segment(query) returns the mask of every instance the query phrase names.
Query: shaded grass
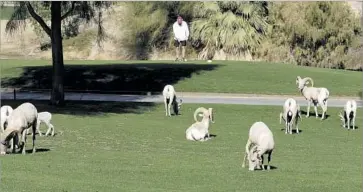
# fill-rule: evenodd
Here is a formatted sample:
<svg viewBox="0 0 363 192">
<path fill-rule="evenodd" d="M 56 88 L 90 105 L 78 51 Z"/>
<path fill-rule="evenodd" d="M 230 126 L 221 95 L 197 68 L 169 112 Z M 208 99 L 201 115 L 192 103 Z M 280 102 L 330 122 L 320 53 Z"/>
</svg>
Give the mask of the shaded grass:
<svg viewBox="0 0 363 192">
<path fill-rule="evenodd" d="M 314 85 L 317 87 L 328 87 L 331 96 L 357 96 L 362 89 L 362 73 L 353 71 L 327 69 L 307 67 L 302 67 L 285 64 L 258 62 L 216 61 L 209 65 L 204 61 L 191 61 L 181 65 L 171 61 L 66 61 L 66 80 L 65 85 L 67 89 L 80 90 L 117 91 L 148 91 L 154 91 L 161 92 L 163 86 L 167 84 L 174 84 L 176 89 L 180 92 L 250 93 L 251 94 L 280 94 L 299 95 L 295 81 L 297 76 L 305 77 L 308 76 L 314 79 Z M 41 88 L 51 89 L 51 65 L 50 61 L 38 60 L 1 60 L 1 74 L 3 87 L 20 87 L 32 89 Z"/>
<path fill-rule="evenodd" d="M 179 117 L 164 117 L 164 106 L 158 105 L 140 113 L 129 113 L 119 114 L 112 112 L 89 116 L 54 114 L 53 123 L 57 132 L 63 131 L 64 133 L 55 137 L 37 137 L 37 147 L 51 150 L 31 155 L 9 155 L 1 157 L 1 191 L 9 192 L 26 190 L 30 188 L 34 191 L 266 191 L 270 192 L 281 191 L 330 191 L 334 192 L 349 191 L 360 191 L 362 187 L 360 162 L 362 158 L 362 118 L 359 114 L 357 121 L 358 130 L 350 131 L 340 128 L 337 108 L 329 108 L 330 118 L 325 121 L 321 121 L 314 118 L 304 118 L 300 124 L 301 134 L 286 135 L 280 129 L 284 127 L 278 124 L 278 114 L 282 107 L 231 105 L 212 105 L 184 104 Z M 276 146 L 271 163 L 276 169 L 267 172 L 260 171 L 250 172 L 240 167 L 249 129 L 253 122 L 263 120 L 273 130 Z M 199 106 L 214 107 L 216 123 L 211 126 L 210 133 L 218 136 L 204 143 L 185 141 L 185 130 L 193 122 L 191 113 Z M 23 185 L 15 185 L 13 178 Z"/>
</svg>

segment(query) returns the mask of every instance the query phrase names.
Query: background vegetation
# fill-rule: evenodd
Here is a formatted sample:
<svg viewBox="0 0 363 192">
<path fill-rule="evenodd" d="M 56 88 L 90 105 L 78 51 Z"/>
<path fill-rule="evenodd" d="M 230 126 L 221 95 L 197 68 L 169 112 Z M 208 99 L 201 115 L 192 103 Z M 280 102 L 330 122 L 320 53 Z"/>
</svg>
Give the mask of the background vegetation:
<svg viewBox="0 0 363 192">
<path fill-rule="evenodd" d="M 172 45 L 172 31 L 171 27 L 178 14 L 182 15 L 189 24 L 191 33 L 191 41 L 188 45 L 188 54 L 189 58 L 224 60 L 260 60 L 278 62 L 284 62 L 297 65 L 329 68 L 362 70 L 361 62 L 363 55 L 358 53 L 363 52 L 362 29 L 359 16 L 355 14 L 346 2 L 120 2 L 112 6 L 115 10 L 119 7 L 123 7 L 119 12 L 123 13 L 119 22 L 118 29 L 120 38 L 115 41 L 118 46 L 114 49 L 122 50 L 118 54 L 127 59 L 145 59 L 166 58 L 162 55 L 174 56 Z M 78 50 L 89 49 L 85 52 L 90 53 L 91 45 L 97 35 L 94 31 L 84 31 L 80 30 L 81 23 L 74 16 L 69 18 L 63 28 L 65 47 L 72 47 L 71 50 Z M 44 35 L 39 26 L 34 21 L 34 27 L 42 47 L 49 41 Z M 35 6 L 39 15 L 46 18 L 50 11 L 41 6 Z M 80 38 L 80 40 L 72 40 L 72 38 Z M 4 13 L 9 12 L 8 8 Z"/>
</svg>

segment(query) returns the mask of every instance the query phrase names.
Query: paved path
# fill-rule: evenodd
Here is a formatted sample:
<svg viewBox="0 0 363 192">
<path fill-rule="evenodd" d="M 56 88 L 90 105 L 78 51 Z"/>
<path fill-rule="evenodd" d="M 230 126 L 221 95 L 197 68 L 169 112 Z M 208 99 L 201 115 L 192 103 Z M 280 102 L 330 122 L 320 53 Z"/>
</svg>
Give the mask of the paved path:
<svg viewBox="0 0 363 192">
<path fill-rule="evenodd" d="M 289 95 L 281 96 L 255 95 L 239 94 L 229 94 L 207 93 L 185 93 L 179 92 L 178 94 L 179 98 L 183 99 L 183 103 L 205 103 L 228 104 L 262 105 L 281 106 L 288 97 L 292 97 L 296 99 L 301 106 L 306 106 L 307 102 L 302 96 L 287 96 Z M 129 95 L 107 94 L 85 93 L 75 93 L 67 92 L 65 96 L 66 100 L 95 101 L 107 101 L 130 102 L 147 102 L 160 103 L 164 101 L 162 95 Z M 23 100 L 50 100 L 50 94 L 48 93 L 17 92 L 16 97 Z M 342 107 L 346 103 L 347 99 L 353 99 L 357 100 L 358 106 L 361 107 L 363 106 L 363 102 L 357 97 L 350 97 L 338 98 L 330 97 L 328 101 L 328 106 L 333 107 Z M 13 92 L 2 92 L 1 95 L 1 99 L 13 99 Z"/>
</svg>

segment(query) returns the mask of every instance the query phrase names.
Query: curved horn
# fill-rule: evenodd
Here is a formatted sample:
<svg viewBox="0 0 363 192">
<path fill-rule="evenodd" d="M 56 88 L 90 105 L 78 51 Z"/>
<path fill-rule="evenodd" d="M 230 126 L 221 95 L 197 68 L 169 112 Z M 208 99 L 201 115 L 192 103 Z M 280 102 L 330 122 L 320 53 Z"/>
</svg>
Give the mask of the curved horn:
<svg viewBox="0 0 363 192">
<path fill-rule="evenodd" d="M 207 111 L 207 109 L 203 107 L 200 107 L 196 109 L 194 113 L 194 120 L 197 122 L 198 121 L 197 116 L 198 113 L 205 113 L 203 112 Z"/>
<path fill-rule="evenodd" d="M 309 81 L 311 82 L 311 87 L 313 87 L 314 83 L 312 79 L 313 78 L 307 77 L 306 76 L 303 80 L 304 82 Z"/>
<path fill-rule="evenodd" d="M 210 108 L 208 109 L 210 120 L 213 124 L 214 122 L 214 117 L 213 112 L 213 108 Z"/>
</svg>

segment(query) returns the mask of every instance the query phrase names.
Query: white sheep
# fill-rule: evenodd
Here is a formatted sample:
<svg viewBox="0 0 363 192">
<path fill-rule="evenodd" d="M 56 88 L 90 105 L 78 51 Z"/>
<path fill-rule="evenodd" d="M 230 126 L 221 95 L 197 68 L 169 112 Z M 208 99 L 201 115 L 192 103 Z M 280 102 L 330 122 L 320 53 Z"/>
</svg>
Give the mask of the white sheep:
<svg viewBox="0 0 363 192">
<path fill-rule="evenodd" d="M 22 138 L 22 143 L 21 148 L 22 154 L 25 154 L 26 136 L 25 132 L 24 131 L 29 128 L 32 127 L 32 131 L 34 132 L 36 131 L 37 119 L 37 110 L 35 106 L 32 104 L 27 102 L 20 105 L 16 108 L 14 109 L 12 113 L 8 119 L 8 125 L 6 129 L 3 134 L 0 135 L 0 154 L 5 156 L 7 147 L 9 140 L 12 144 L 14 142 L 10 141 L 17 138 L 19 139 Z M 33 134 L 33 147 L 32 151 L 34 154 L 36 150 L 35 145 L 35 134 Z M 20 146 L 18 141 L 18 146 Z"/>
<path fill-rule="evenodd" d="M 171 116 L 171 107 L 173 107 L 173 112 L 174 110 L 175 115 L 178 115 L 182 104 L 182 99 L 180 99 L 179 103 L 177 100 L 177 96 L 174 87 L 171 85 L 166 85 L 163 90 L 164 105 L 165 105 L 166 116 Z"/>
<path fill-rule="evenodd" d="M 251 127 L 249 131 L 249 136 L 245 149 L 245 155 L 243 159 L 242 167 L 245 167 L 245 161 L 247 157 L 251 155 L 249 151 L 250 151 L 250 145 L 252 144 L 257 146 L 256 152 L 257 154 L 257 159 L 259 160 L 258 164 L 262 165 L 262 169 L 264 170 L 265 169 L 263 165 L 263 155 L 266 154 L 268 155 L 268 159 L 267 170 L 270 170 L 270 166 L 269 164 L 271 160 L 271 156 L 275 145 L 272 132 L 271 131 L 265 123 L 261 122 L 255 122 Z M 249 167 L 249 170 L 253 171 L 254 169 L 253 167 Z"/>
<path fill-rule="evenodd" d="M 322 116 L 322 120 L 325 118 L 327 110 L 327 101 L 329 97 L 329 93 L 328 89 L 323 87 L 317 88 L 318 87 L 313 87 L 313 81 L 310 77 L 306 77 L 302 79 L 299 75 L 296 79 L 296 84 L 298 85 L 298 89 L 300 90 L 302 94 L 308 102 L 307 110 L 307 114 L 306 117 L 309 117 L 310 106 L 312 102 L 313 103 L 316 116 L 316 118 L 318 118 L 317 105 L 319 104 L 321 107 L 323 111 Z M 306 87 L 309 83 L 310 80 L 312 86 L 310 87 Z"/>
<path fill-rule="evenodd" d="M 209 122 L 210 122 L 214 123 L 213 114 L 213 109 L 211 108 L 207 109 L 203 107 L 198 107 L 200 108 L 197 108 L 194 114 L 201 112 L 203 113 L 203 118 L 200 122 L 198 121 L 192 124 L 186 131 L 186 138 L 187 140 L 196 141 L 205 141 L 209 139 L 210 139 L 209 130 Z"/>
<path fill-rule="evenodd" d="M 5 105 L 0 108 L 0 118 L 1 126 L 0 124 L 1 129 L 1 133 L 3 133 L 6 128 L 7 124 L 7 120 L 13 111 L 13 108 L 12 107 L 8 105 Z"/>
<path fill-rule="evenodd" d="M 50 122 L 52 118 L 52 114 L 50 112 L 44 111 L 46 112 L 42 112 L 38 113 L 37 124 L 37 130 L 40 136 L 43 136 L 42 132 L 40 131 L 40 127 L 41 123 L 44 123 L 48 128 L 48 129 L 45 135 L 46 137 L 52 130 L 51 136 L 54 136 L 54 127 Z M 26 132 L 26 134 L 29 134 L 29 129 L 27 129 Z"/>
<path fill-rule="evenodd" d="M 353 129 L 354 131 L 355 129 L 355 120 L 356 116 L 357 104 L 355 100 L 348 100 L 345 105 L 344 107 L 344 111 L 343 112 L 341 111 L 339 115 L 340 118 L 343 123 L 343 126 L 345 129 L 346 125 L 349 130 L 350 128 L 350 123 L 352 123 Z"/>
<path fill-rule="evenodd" d="M 291 98 L 288 98 L 285 102 L 283 106 L 283 112 L 280 113 L 280 125 L 282 121 L 282 118 L 285 122 L 285 134 L 289 133 L 292 134 L 292 129 L 294 125 L 296 129 L 296 133 L 299 133 L 298 126 L 298 119 L 302 120 L 301 116 L 300 107 L 297 103 L 295 99 Z"/>
</svg>

